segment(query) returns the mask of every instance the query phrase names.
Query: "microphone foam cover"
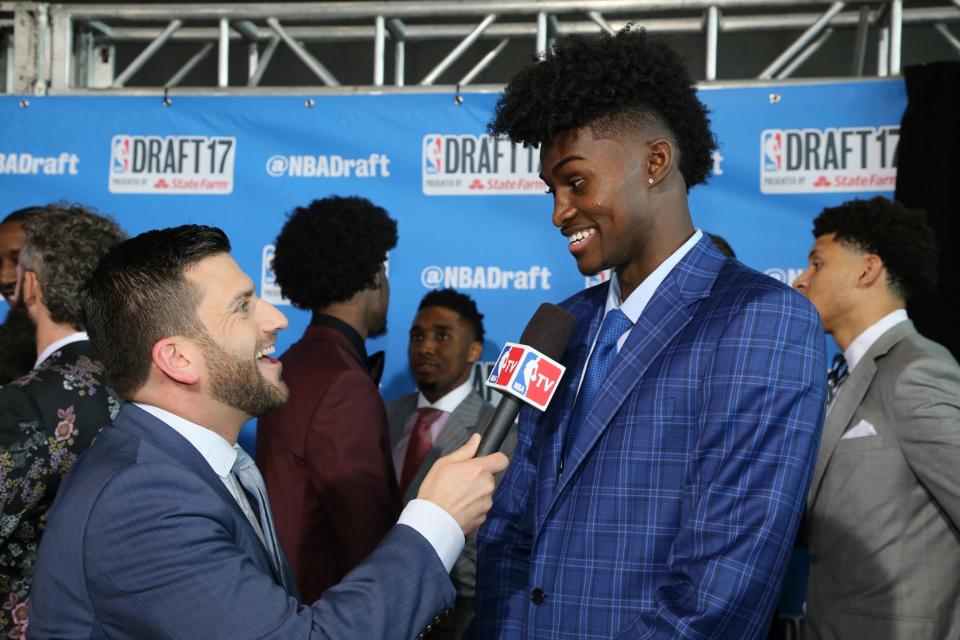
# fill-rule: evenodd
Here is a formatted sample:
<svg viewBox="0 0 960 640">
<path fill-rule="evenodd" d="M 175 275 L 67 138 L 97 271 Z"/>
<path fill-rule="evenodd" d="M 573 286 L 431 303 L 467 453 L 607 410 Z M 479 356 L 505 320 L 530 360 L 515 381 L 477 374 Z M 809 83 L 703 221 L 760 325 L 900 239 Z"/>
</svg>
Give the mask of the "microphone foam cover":
<svg viewBox="0 0 960 640">
<path fill-rule="evenodd" d="M 529 321 L 520 339 L 520 343 L 532 347 L 543 354 L 556 361 L 560 361 L 576 323 L 575 316 L 555 304 L 543 303 Z"/>
</svg>

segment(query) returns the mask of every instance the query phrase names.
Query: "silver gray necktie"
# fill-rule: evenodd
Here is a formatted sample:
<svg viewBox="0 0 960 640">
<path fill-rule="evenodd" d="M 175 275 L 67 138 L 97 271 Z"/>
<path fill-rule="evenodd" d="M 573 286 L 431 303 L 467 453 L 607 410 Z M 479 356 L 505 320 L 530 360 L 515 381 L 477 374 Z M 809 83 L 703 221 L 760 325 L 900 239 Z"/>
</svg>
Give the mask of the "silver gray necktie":
<svg viewBox="0 0 960 640">
<path fill-rule="evenodd" d="M 244 451 L 238 447 L 236 459 L 232 469 L 243 488 L 256 499 L 260 525 L 263 533 L 263 541 L 276 573 L 280 578 L 285 590 L 287 587 L 281 560 L 280 547 L 277 537 L 268 497 L 262 477 L 252 458 Z"/>
</svg>

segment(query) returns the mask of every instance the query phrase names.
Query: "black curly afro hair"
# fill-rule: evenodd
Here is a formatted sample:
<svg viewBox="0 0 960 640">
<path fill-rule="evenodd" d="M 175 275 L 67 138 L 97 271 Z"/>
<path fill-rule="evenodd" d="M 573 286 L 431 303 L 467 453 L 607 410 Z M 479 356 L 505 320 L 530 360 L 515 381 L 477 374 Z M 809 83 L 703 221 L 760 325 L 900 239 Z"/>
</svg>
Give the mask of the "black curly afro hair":
<svg viewBox="0 0 960 640">
<path fill-rule="evenodd" d="M 852 248 L 879 256 L 887 270 L 891 287 L 905 301 L 918 294 L 935 292 L 938 282 L 938 244 L 932 228 L 928 225 L 925 212 L 909 209 L 902 204 L 878 196 L 868 200 L 855 199 L 834 207 L 824 209 L 814 221 L 814 238 L 834 233 L 836 240 Z"/>
<path fill-rule="evenodd" d="M 331 304 L 348 300 L 359 291 L 372 286 L 389 250 L 395 247 L 398 239 L 396 221 L 390 218 L 385 210 L 364 198 L 333 196 L 312 201 L 308 206 L 294 209 L 277 238 L 272 268 L 282 292 L 295 306 L 310 310 L 321 310 Z"/>
<path fill-rule="evenodd" d="M 708 111 L 696 94 L 695 84 L 677 53 L 664 43 L 650 39 L 644 30 L 627 27 L 615 35 L 570 36 L 558 41 L 556 47 L 543 58 L 519 71 L 509 83 L 498 101 L 494 118 L 487 128 L 491 135 L 507 135 L 512 141 L 536 146 L 551 140 L 558 132 L 593 125 L 604 135 L 613 128 L 633 127 L 663 129 L 673 138 L 679 149 L 679 167 L 688 190 L 708 179 L 716 143 L 709 127 Z"/>
</svg>

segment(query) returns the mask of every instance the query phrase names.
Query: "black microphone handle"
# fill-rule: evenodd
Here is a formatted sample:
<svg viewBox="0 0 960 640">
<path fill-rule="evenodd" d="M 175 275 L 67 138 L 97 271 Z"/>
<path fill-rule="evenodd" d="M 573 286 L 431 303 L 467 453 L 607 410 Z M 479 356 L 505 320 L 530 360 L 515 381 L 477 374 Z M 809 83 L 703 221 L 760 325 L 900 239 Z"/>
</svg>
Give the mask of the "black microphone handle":
<svg viewBox="0 0 960 640">
<path fill-rule="evenodd" d="M 482 440 L 474 457 L 479 457 L 491 454 L 499 450 L 513 425 L 522 406 L 522 402 L 511 395 L 504 393 L 487 427 L 483 432 Z"/>
</svg>

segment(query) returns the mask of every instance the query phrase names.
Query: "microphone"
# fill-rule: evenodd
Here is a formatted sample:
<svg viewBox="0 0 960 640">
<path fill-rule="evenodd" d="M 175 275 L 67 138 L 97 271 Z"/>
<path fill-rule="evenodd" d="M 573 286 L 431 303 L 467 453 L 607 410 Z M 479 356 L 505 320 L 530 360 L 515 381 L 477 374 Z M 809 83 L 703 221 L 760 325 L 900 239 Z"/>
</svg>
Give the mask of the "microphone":
<svg viewBox="0 0 960 640">
<path fill-rule="evenodd" d="M 545 303 L 540 306 L 527 325 L 518 344 L 508 342 L 498 357 L 498 361 L 487 380 L 487 385 L 500 391 L 504 395 L 483 434 L 476 457 L 488 455 L 498 451 L 516 419 L 523 401 L 545 411 L 554 394 L 565 368 L 557 362 L 562 356 L 576 323 L 575 317 L 557 305 Z"/>
</svg>

